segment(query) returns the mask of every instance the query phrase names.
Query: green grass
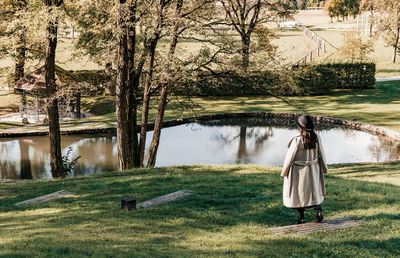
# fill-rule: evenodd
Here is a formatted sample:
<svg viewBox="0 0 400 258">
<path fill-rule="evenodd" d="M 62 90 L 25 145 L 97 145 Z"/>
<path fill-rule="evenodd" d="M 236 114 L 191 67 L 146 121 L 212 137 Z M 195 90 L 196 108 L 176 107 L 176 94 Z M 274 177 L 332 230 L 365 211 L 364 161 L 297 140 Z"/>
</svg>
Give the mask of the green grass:
<svg viewBox="0 0 400 258">
<path fill-rule="evenodd" d="M 73 257 L 92 256 L 99 257 L 150 256 L 155 257 L 240 256 L 279 257 L 283 256 L 392 257 L 399 256 L 400 234 L 399 202 L 400 188 L 400 163 L 369 165 L 339 166 L 330 168 L 330 174 L 326 177 L 327 195 L 323 205 L 326 220 L 354 215 L 364 220 L 364 225 L 327 232 L 318 232 L 302 236 L 274 235 L 269 232 L 270 227 L 293 224 L 296 220 L 296 212 L 282 206 L 282 180 L 279 175 L 280 168 L 261 166 L 199 166 L 160 168 L 108 173 L 62 180 L 46 180 L 0 184 L 0 256 L 8 257 L 19 256 Z M 132 197 L 142 201 L 181 189 L 195 190 L 197 194 L 163 206 L 126 213 L 120 209 L 120 200 L 125 197 Z M 77 196 L 24 207 L 14 207 L 13 203 L 57 191 L 61 189 L 76 192 Z M 315 215 L 311 211 L 306 213 L 306 221 L 312 221 Z"/>
<path fill-rule="evenodd" d="M 11 112 L 18 112 L 19 104 L 19 100 L 18 95 L 12 93 L 14 92 L 10 91 L 4 91 L 0 90 L 0 115 L 5 114 Z"/>
<path fill-rule="evenodd" d="M 397 114 L 400 109 L 400 82 L 380 82 L 376 84 L 376 89 L 368 90 L 347 90 L 337 91 L 327 96 L 291 97 L 286 99 L 293 104 L 305 106 L 306 112 L 311 114 L 328 116 L 364 122 L 386 127 L 400 132 L 400 120 Z M 293 105 L 289 105 L 279 99 L 268 97 L 247 96 L 249 97 L 205 97 L 192 99 L 195 105 L 194 114 L 198 115 L 209 114 L 224 112 L 246 112 L 259 111 L 282 112 L 296 112 L 301 113 Z M 109 98 L 105 102 L 106 97 L 98 97 L 94 98 L 88 98 L 83 101 L 88 109 L 95 110 L 102 110 L 103 103 L 106 102 L 109 108 L 106 113 L 114 111 L 114 106 L 108 103 L 114 101 L 114 98 Z M 192 115 L 189 111 L 181 110 L 178 102 L 172 102 L 168 107 L 166 114 L 166 119 L 173 119 Z M 91 118 L 91 120 L 110 122 L 115 121 L 114 113 L 110 113 L 106 116 L 100 116 L 95 118 Z M 150 121 L 154 120 L 156 112 L 156 103 L 153 103 L 150 115 Z"/>
<path fill-rule="evenodd" d="M 274 98 L 262 96 L 226 97 L 201 97 L 193 98 L 194 108 L 190 110 L 183 109 L 179 102 L 173 101 L 169 104 L 165 114 L 165 119 L 174 119 L 196 115 L 212 114 L 223 112 L 247 112 L 258 111 L 281 112 L 293 112 L 302 113 L 293 104 L 305 106 L 305 112 L 312 114 L 335 117 L 343 119 L 354 120 L 386 127 L 396 131 L 400 131 L 400 120 L 397 114 L 400 109 L 400 101 L 398 97 L 400 94 L 400 82 L 378 82 L 375 89 L 367 90 L 345 90 L 337 91 L 329 95 L 321 96 L 295 97 L 286 98 L 292 105 L 287 104 L 281 100 Z M 98 116 L 78 120 L 63 122 L 60 124 L 65 128 L 69 127 L 73 128 L 85 126 L 89 127 L 94 125 L 93 123 L 107 127 L 111 126 L 115 126 L 115 97 L 108 97 L 101 96 L 97 97 L 86 97 L 82 99 L 82 105 L 84 110 L 92 112 Z M 17 127 L 21 127 L 21 130 L 35 130 L 36 126 L 23 126 L 19 123 L 6 123 L 0 122 L 0 129 L 8 129 Z M 149 121 L 154 121 L 157 110 L 157 103 L 152 101 Z"/>
</svg>

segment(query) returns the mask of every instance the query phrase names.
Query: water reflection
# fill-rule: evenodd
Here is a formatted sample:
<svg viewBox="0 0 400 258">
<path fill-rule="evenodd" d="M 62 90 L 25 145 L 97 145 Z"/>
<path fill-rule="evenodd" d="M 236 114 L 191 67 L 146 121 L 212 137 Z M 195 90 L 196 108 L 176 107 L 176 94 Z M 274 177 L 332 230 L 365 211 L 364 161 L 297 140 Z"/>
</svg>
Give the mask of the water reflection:
<svg viewBox="0 0 400 258">
<path fill-rule="evenodd" d="M 163 129 L 157 161 L 157 166 L 164 166 L 190 164 L 243 164 L 248 163 L 257 164 L 282 165 L 287 148 L 287 144 L 293 136 L 299 135 L 297 131 L 292 125 L 281 126 L 278 122 L 271 125 L 263 119 L 245 119 L 215 120 L 211 121 L 184 125 Z M 383 137 L 375 136 L 364 132 L 338 127 L 319 125 L 317 132 L 321 137 L 325 148 L 328 163 L 370 162 L 390 160 L 398 160 L 400 156 L 400 146 Z M 27 138 L 0 139 L 0 179 L 13 179 L 50 178 L 49 155 L 49 145 L 47 137 L 31 137 Z M 109 134 L 100 134 L 96 135 L 62 136 L 62 152 L 65 156 L 69 146 L 73 148 L 72 157 L 81 156 L 71 176 L 88 174 L 96 172 L 116 170 L 118 166 L 117 155 L 116 136 Z M 147 140 L 151 140 L 152 132 L 148 132 Z"/>
</svg>

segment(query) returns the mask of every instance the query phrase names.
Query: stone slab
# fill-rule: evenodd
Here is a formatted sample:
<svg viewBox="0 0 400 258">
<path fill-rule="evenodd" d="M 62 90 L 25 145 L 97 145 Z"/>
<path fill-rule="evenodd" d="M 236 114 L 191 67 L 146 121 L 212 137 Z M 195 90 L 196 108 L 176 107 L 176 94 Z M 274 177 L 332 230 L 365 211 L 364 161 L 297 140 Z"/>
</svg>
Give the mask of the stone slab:
<svg viewBox="0 0 400 258">
<path fill-rule="evenodd" d="M 193 194 L 194 194 L 194 192 L 189 190 L 183 189 L 185 190 L 182 190 L 165 195 L 149 200 L 142 202 L 136 204 L 136 208 L 139 209 L 149 208 L 162 205 L 167 203 L 181 199 Z"/>
<path fill-rule="evenodd" d="M 272 233 L 279 234 L 297 234 L 295 235 L 306 234 L 321 231 L 334 230 L 334 229 L 351 227 L 356 226 L 364 222 L 358 218 L 354 217 L 346 217 L 342 218 L 335 219 L 322 221 L 321 223 L 314 222 L 310 223 L 299 224 L 279 227 L 269 229 Z"/>
<path fill-rule="evenodd" d="M 24 205 L 36 203 L 46 202 L 52 200 L 59 199 L 67 196 L 74 195 L 76 194 L 74 193 L 62 190 L 49 194 L 45 195 L 35 198 L 20 202 L 15 204 L 15 206 L 19 206 Z"/>
</svg>

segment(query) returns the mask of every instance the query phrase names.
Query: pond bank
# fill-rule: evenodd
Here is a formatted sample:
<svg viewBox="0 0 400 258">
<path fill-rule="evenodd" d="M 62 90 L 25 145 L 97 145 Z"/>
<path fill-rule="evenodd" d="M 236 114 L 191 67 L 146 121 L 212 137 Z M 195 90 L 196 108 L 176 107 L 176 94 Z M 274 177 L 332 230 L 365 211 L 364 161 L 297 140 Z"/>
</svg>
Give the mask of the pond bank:
<svg viewBox="0 0 400 258">
<path fill-rule="evenodd" d="M 223 113 L 178 119 L 169 120 L 163 121 L 163 127 L 165 128 L 188 123 L 199 121 L 229 118 L 241 118 L 250 117 L 270 119 L 292 120 L 301 114 L 295 113 L 262 112 L 238 112 L 236 113 Z M 370 124 L 354 121 L 322 116 L 311 115 L 315 122 L 320 123 L 326 123 L 336 125 L 344 126 L 348 128 L 364 131 L 376 135 L 385 136 L 394 141 L 400 141 L 400 133 L 381 127 Z M 75 129 L 61 128 L 61 134 L 64 135 L 88 134 L 103 133 L 114 133 L 117 129 L 114 127 L 105 127 L 103 128 L 95 128 Z M 48 131 L 44 130 L 31 130 L 33 131 L 17 132 L 0 132 L 0 138 L 34 136 L 39 136 L 48 135 Z M 154 123 L 148 123 L 148 130 L 153 130 Z"/>
</svg>

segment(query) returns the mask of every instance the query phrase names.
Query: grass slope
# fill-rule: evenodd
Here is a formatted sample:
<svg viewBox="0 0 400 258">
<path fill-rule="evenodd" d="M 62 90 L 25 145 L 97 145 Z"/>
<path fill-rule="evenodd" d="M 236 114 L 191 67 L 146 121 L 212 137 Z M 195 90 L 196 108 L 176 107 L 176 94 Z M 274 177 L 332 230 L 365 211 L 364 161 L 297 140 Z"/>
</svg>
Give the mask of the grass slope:
<svg viewBox="0 0 400 258">
<path fill-rule="evenodd" d="M 301 236 L 272 235 L 267 228 L 295 223 L 297 215 L 294 211 L 282 206 L 282 180 L 279 175 L 279 168 L 260 166 L 199 166 L 144 169 L 125 172 L 117 172 L 60 180 L 48 180 L 0 184 L 0 256 L 8 257 L 21 256 L 67 256 L 72 257 L 93 256 L 98 257 L 151 256 L 155 257 L 224 256 L 315 256 L 399 257 L 400 233 L 399 203 L 400 187 L 400 163 L 332 167 L 326 181 L 328 195 L 323 204 L 326 219 L 353 216 L 361 217 L 366 222 L 361 226 Z M 163 206 L 126 213 L 120 209 L 120 199 L 129 196 L 141 201 L 181 189 L 193 189 L 197 194 Z M 13 203 L 56 191 L 62 189 L 76 192 L 78 196 L 25 207 L 14 207 Z M 307 212 L 306 221 L 314 220 L 314 212 Z"/>
</svg>

